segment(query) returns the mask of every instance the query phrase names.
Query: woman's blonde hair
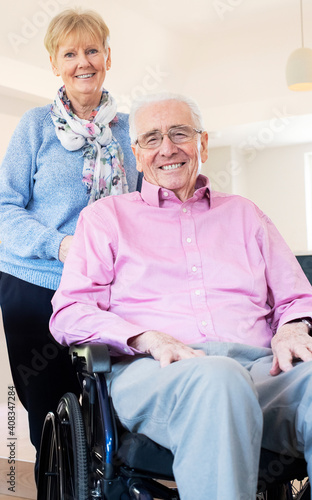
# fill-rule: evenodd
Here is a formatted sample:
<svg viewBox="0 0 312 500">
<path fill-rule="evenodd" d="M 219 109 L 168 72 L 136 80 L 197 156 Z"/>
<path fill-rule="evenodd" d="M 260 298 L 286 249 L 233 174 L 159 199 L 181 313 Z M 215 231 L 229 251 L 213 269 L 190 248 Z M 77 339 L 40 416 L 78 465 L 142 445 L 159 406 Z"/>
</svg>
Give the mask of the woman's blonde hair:
<svg viewBox="0 0 312 500">
<path fill-rule="evenodd" d="M 80 39 L 87 35 L 88 35 L 95 39 L 102 40 L 106 52 L 109 46 L 109 30 L 103 19 L 97 12 L 90 10 L 68 9 L 53 17 L 49 25 L 44 40 L 44 44 L 52 59 L 55 60 L 58 48 L 69 35 L 73 35 Z"/>
</svg>

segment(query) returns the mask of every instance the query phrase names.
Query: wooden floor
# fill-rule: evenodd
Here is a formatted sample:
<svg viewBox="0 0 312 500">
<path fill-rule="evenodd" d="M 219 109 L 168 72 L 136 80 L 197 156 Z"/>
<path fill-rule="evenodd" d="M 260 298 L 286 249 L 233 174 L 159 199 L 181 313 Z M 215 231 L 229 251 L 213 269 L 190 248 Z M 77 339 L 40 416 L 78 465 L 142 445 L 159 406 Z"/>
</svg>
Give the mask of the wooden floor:
<svg viewBox="0 0 312 500">
<path fill-rule="evenodd" d="M 0 494 L 0 500 L 25 500 L 24 498 L 20 497 L 7 496 L 7 495 Z"/>
<path fill-rule="evenodd" d="M 35 454 L 34 449 L 29 440 L 28 421 L 26 412 L 19 402 L 14 409 L 15 415 L 15 440 L 16 446 L 14 447 L 15 471 L 15 478 L 14 491 L 9 491 L 7 481 L 7 475 L 10 470 L 8 459 L 9 448 L 8 447 L 9 440 L 8 435 L 8 408 L 6 403 L 0 403 L 0 425 L 1 429 L 0 450 L 0 500 L 19 499 L 36 499 L 36 490 L 34 478 L 34 464 Z"/>
</svg>

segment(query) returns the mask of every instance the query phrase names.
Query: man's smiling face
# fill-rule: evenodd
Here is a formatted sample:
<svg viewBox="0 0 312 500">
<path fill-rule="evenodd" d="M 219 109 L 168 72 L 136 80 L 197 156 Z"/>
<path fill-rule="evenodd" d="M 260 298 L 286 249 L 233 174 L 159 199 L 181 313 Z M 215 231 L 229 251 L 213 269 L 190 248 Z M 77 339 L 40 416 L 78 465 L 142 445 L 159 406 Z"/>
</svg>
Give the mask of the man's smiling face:
<svg viewBox="0 0 312 500">
<path fill-rule="evenodd" d="M 206 161 L 208 155 L 207 151 L 208 139 L 208 133 L 196 134 L 190 142 L 176 145 L 165 135 L 160 146 L 155 149 L 143 149 L 137 144 L 132 148 L 136 157 L 138 170 L 143 171 L 145 180 L 151 183 L 172 190 L 181 201 L 185 201 L 193 195 L 195 188 L 196 179 L 202 162 Z M 186 103 L 171 99 L 169 100 L 152 103 L 147 104 L 137 111 L 135 118 L 136 130 L 138 135 L 152 131 L 158 130 L 166 134 L 170 128 L 181 125 L 188 125 L 196 129 L 198 125 L 194 122 L 190 108 Z"/>
</svg>

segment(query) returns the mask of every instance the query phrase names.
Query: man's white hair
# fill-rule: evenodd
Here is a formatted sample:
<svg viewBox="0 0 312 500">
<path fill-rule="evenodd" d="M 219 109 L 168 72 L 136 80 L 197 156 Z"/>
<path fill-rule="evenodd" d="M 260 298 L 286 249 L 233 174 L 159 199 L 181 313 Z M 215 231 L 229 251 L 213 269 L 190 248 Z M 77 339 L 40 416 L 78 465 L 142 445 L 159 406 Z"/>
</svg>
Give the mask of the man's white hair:
<svg viewBox="0 0 312 500">
<path fill-rule="evenodd" d="M 129 129 L 131 141 L 134 145 L 137 139 L 137 134 L 135 122 L 135 117 L 137 112 L 142 108 L 152 103 L 157 103 L 157 102 L 173 100 L 185 103 L 190 109 L 194 122 L 194 126 L 200 130 L 204 130 L 204 126 L 202 116 L 199 108 L 197 103 L 191 98 L 179 94 L 168 92 L 161 92 L 153 94 L 149 94 L 135 100 L 131 107 L 129 118 Z"/>
</svg>

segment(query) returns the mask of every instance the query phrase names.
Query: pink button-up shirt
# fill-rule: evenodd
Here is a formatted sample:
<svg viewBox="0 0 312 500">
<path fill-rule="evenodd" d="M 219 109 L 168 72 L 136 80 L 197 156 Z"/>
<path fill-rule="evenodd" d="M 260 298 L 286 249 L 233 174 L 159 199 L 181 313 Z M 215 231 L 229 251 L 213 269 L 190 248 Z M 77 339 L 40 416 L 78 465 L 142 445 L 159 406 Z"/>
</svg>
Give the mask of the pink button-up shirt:
<svg viewBox="0 0 312 500">
<path fill-rule="evenodd" d="M 238 196 L 210 191 L 207 178 L 200 175 L 192 198 L 183 203 L 171 191 L 143 181 L 142 191 L 102 199 L 82 211 L 69 255 L 66 261 L 60 286 L 53 299 L 54 312 L 50 324 L 52 333 L 59 343 L 70 345 L 90 341 L 109 344 L 112 354 L 135 353 L 127 344 L 129 338 L 150 329 L 162 331 L 186 343 L 199 343 L 209 341 L 227 341 L 269 347 L 271 339 L 278 326 L 295 318 L 312 316 L 312 288 L 292 253 L 271 221 L 252 202 Z"/>
</svg>

